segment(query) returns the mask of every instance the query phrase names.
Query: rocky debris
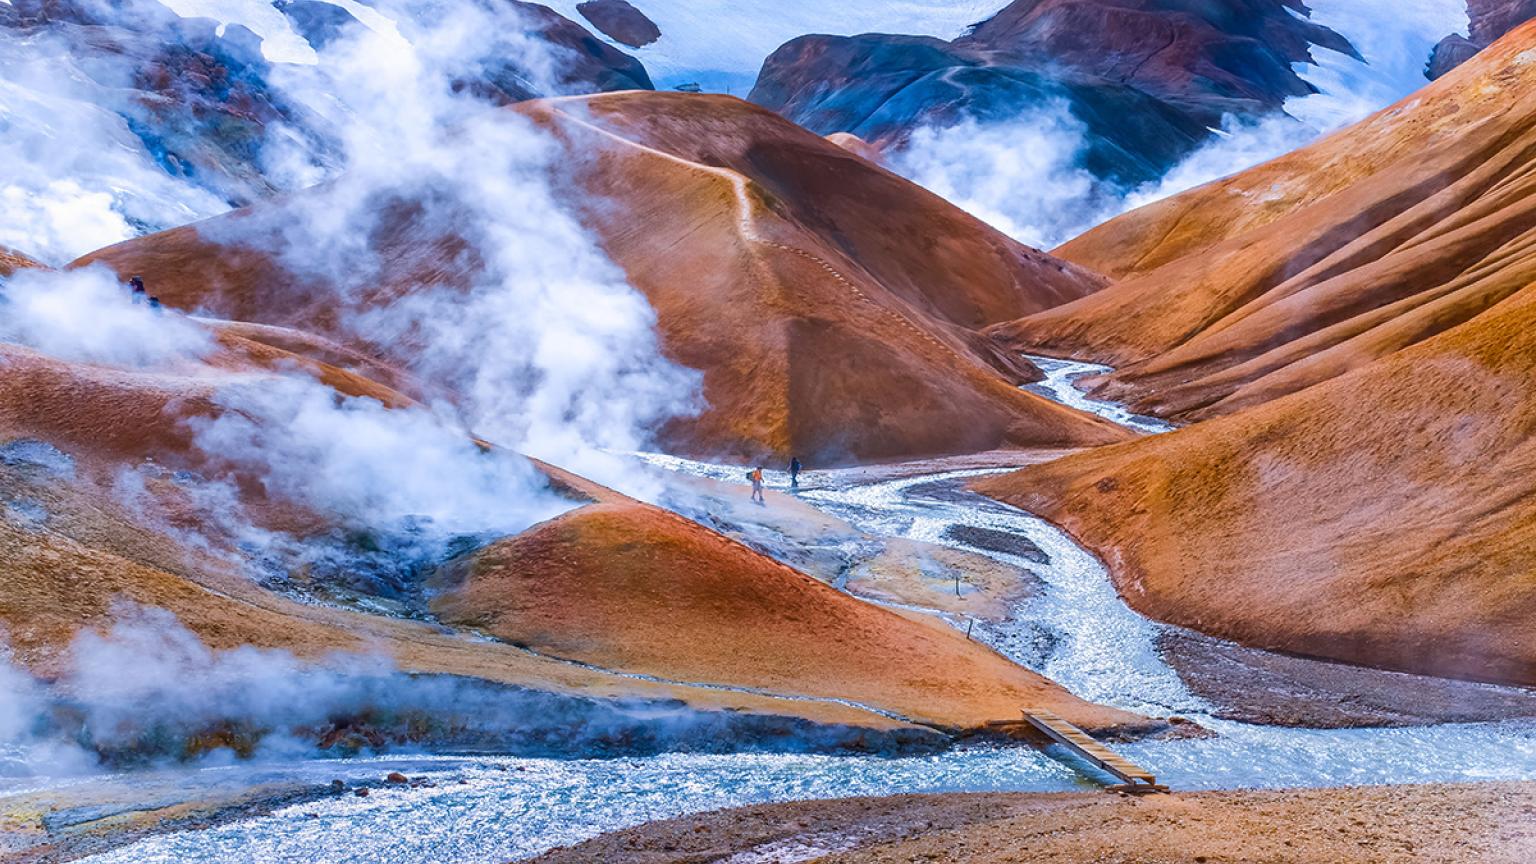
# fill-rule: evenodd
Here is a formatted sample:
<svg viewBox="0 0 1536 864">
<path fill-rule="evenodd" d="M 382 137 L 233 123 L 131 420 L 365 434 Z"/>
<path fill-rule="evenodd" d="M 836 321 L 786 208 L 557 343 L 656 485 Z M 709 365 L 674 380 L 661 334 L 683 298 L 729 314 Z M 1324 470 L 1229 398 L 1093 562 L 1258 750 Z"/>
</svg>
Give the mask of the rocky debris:
<svg viewBox="0 0 1536 864">
<path fill-rule="evenodd" d="M 626 0 L 588 0 L 578 4 L 577 11 L 598 30 L 616 41 L 633 48 L 640 48 L 655 42 L 662 36 L 661 31 L 652 20 Z"/>
<path fill-rule="evenodd" d="M 945 531 L 946 538 L 980 549 L 1011 555 L 1037 564 L 1050 564 L 1050 558 L 1040 547 L 1024 536 L 989 528 L 967 525 L 951 525 Z"/>
<path fill-rule="evenodd" d="M 51 444 L 37 439 L 23 438 L 0 444 L 0 464 L 12 467 L 21 467 L 38 469 L 54 477 L 64 479 L 74 477 L 76 469 L 75 459 Z"/>
<path fill-rule="evenodd" d="M 1252 649 L 1186 631 L 1163 630 L 1158 639 L 1159 653 L 1178 673 L 1192 693 L 1215 706 L 1214 715 L 1241 722 L 1308 728 L 1346 728 L 1490 722 L 1536 717 L 1536 690 L 1490 686 L 1476 683 L 1398 673 Z"/>
<path fill-rule="evenodd" d="M 399 785 L 404 784 L 408 784 L 411 780 L 405 775 L 398 772 L 390 772 L 385 778 L 386 783 Z"/>
<path fill-rule="evenodd" d="M 926 37 L 872 34 L 851 37 L 807 36 L 789 42 L 768 58 L 750 97 L 821 134 L 852 133 L 882 148 L 900 145 L 919 126 L 947 126 L 967 117 L 984 122 L 1017 118 L 1029 108 L 1064 102 L 1089 131 L 1084 164 L 1096 174 L 1125 183 L 1146 182 L 1160 177 L 1230 115 L 1256 117 L 1279 111 L 1285 99 L 1313 91 L 1294 71 L 1293 64 L 1308 62 L 1313 44 L 1355 55 L 1347 40 L 1297 14 L 1285 0 L 1237 0 L 1220 4 L 1187 0 L 1018 0 L 952 43 Z"/>
</svg>

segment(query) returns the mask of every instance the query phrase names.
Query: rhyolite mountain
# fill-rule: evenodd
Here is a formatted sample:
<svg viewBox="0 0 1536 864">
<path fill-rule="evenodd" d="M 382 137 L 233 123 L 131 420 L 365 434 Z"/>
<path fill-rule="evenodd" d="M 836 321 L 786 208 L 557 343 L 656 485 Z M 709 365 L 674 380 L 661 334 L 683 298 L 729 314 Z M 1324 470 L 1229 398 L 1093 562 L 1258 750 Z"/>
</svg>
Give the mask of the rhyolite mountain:
<svg viewBox="0 0 1536 864">
<path fill-rule="evenodd" d="M 1536 63 L 1536 23 L 1527 23 L 1409 100 L 1292 155 L 1115 220 L 1060 251 L 1123 278 L 1100 294 L 1003 328 L 1023 346 L 1129 364 L 1100 388 L 1134 398 L 1142 409 L 1203 420 L 1174 433 L 1075 455 L 980 484 L 984 491 L 1061 523 L 1106 560 L 1125 599 L 1148 615 L 1262 648 L 1412 672 L 1525 685 L 1536 684 L 1536 256 Z"/>
<path fill-rule="evenodd" d="M 992 334 L 1023 351 L 1097 358 L 1118 368 L 1096 385 L 1098 393 L 1129 402 L 1138 411 L 1183 421 L 1231 413 L 1306 388 L 1453 329 L 1524 287 L 1523 244 L 1533 219 L 1529 203 L 1530 137 L 1536 118 L 1522 98 L 1534 84 L 1516 48 L 1529 38 L 1527 31 L 1506 37 L 1499 54 L 1448 75 L 1416 95 L 1328 138 L 1260 166 L 1123 215 L 1063 245 L 1056 254 L 1117 280 L 1106 291 L 993 328 Z"/>
<path fill-rule="evenodd" d="M 1125 430 L 1019 388 L 1039 373 L 1015 353 L 1000 349 L 981 329 L 1091 294 L 1105 285 L 1096 274 L 1015 242 L 942 199 L 767 110 L 732 97 L 632 92 L 522 103 L 513 109 L 560 141 L 570 181 L 586 193 L 571 197 L 607 252 L 655 309 L 663 346 L 670 359 L 703 373 L 704 411 L 667 428 L 661 443 L 674 453 L 742 459 L 799 455 L 822 464 L 967 453 L 1009 446 L 1084 446 L 1122 440 Z M 76 262 L 106 264 L 122 275 L 142 274 L 168 304 L 244 321 L 308 329 L 408 367 L 410 346 L 375 342 L 346 328 L 354 313 L 423 290 L 466 284 L 480 267 L 471 223 L 446 232 L 455 216 L 426 214 L 409 202 L 381 209 L 390 216 L 368 238 L 381 266 L 340 283 L 285 268 L 281 257 L 291 197 L 113 246 Z M 321 188 L 301 193 L 312 203 L 325 201 Z"/>
<path fill-rule="evenodd" d="M 810 35 L 789 42 L 767 60 L 750 98 L 821 134 L 849 132 L 878 145 L 899 144 L 917 128 L 973 118 L 982 122 L 1020 117 L 1030 108 L 1064 104 L 1088 130 L 1085 165 L 1096 174 L 1130 184 L 1155 180 L 1232 115 L 1246 119 L 1278 111 L 1287 98 L 1315 92 L 1293 69 L 1293 64 L 1309 62 L 1314 44 L 1356 55 L 1346 38 L 1306 19 L 1304 4 L 1294 0 L 1019 0 L 954 41 L 912 36 L 871 34 L 849 37 Z"/>
</svg>

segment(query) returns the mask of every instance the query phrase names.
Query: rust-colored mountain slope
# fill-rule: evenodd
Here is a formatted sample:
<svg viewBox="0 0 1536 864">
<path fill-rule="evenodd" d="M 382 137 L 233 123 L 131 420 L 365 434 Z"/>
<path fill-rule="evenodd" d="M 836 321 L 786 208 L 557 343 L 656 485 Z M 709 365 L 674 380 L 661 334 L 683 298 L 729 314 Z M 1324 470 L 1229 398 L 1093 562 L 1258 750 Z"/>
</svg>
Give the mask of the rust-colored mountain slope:
<svg viewBox="0 0 1536 864">
<path fill-rule="evenodd" d="M 21 253 L 5 247 L 0 247 L 0 277 L 8 276 L 22 269 L 43 269 L 44 265 Z"/>
<path fill-rule="evenodd" d="M 316 363 L 225 332 L 205 367 L 188 358 L 142 370 L 64 362 L 15 345 L 0 349 L 0 549 L 0 623 L 22 664 L 44 678 L 59 673 L 68 645 L 82 628 L 104 625 L 124 600 L 166 610 L 215 650 L 247 645 L 290 650 L 303 659 L 323 661 L 334 652 L 377 655 L 408 672 L 458 675 L 563 694 L 605 698 L 677 699 L 700 710 L 728 710 L 884 731 L 918 723 L 972 730 L 1025 704 L 1047 704 L 1095 729 L 1141 722 L 1141 718 L 1086 703 L 974 643 L 939 621 L 902 617 L 849 597 L 695 523 L 637 503 L 547 465 L 553 486 L 597 503 L 490 547 L 481 560 L 496 561 L 502 550 L 549 549 L 545 537 L 562 538 L 555 554 L 527 559 L 515 575 L 570 592 L 541 608 L 539 638 L 523 638 L 502 585 L 473 582 L 442 605 L 458 620 L 476 603 L 489 604 L 499 623 L 486 629 L 510 642 L 551 649 L 554 659 L 450 629 L 297 600 L 258 580 L 240 564 L 250 556 L 223 528 L 200 490 L 203 479 L 222 477 L 220 465 L 193 447 L 186 418 L 217 415 L 218 371 L 240 373 L 245 387 L 258 383 L 265 369 Z M 303 537 L 324 533 L 328 514 L 273 497 L 252 477 L 245 514 L 266 529 Z M 406 406 L 410 400 L 362 377 L 318 364 L 311 371 L 387 404 Z M 644 671 L 742 689 L 705 688 L 636 680 L 598 669 L 609 663 L 622 672 Z M 735 612 L 731 628 L 703 608 L 712 596 Z M 834 662 L 853 637 L 874 653 Z M 757 663 L 743 663 L 739 650 L 750 635 Z M 631 610 L 630 627 L 616 625 L 619 610 Z M 571 525 L 599 527 L 573 535 L 564 533 Z M 852 697 L 875 710 L 833 701 Z M 676 594 L 656 590 L 668 583 L 683 589 Z M 584 660 L 595 666 L 574 666 L 559 658 Z M 602 636 L 593 651 L 574 650 Z"/>
<path fill-rule="evenodd" d="M 1465 323 L 1301 392 L 1162 436 L 1084 453 L 977 484 L 984 492 L 1056 519 L 1105 559 L 1127 601 L 1148 615 L 1259 647 L 1397 670 L 1536 686 L 1536 376 L 1536 290 L 1529 275 L 1511 295 Z"/>
<path fill-rule="evenodd" d="M 1121 280 L 1105 292 L 996 328 L 995 333 L 1017 347 L 1102 360 L 1120 367 L 1099 389 L 1102 394 L 1130 402 L 1140 411 L 1181 419 L 1199 419 L 1258 404 L 1354 369 L 1467 321 L 1529 283 L 1536 226 L 1536 148 L 1530 144 L 1536 121 L 1535 27 L 1528 24 L 1464 66 L 1404 102 L 1298 152 L 1113 220 L 1057 251 Z"/>
<path fill-rule="evenodd" d="M 1056 685 L 1008 661 L 933 617 L 900 614 L 856 599 L 679 516 L 634 503 L 587 506 L 448 566 L 438 577 L 445 588 L 433 608 L 444 620 L 480 629 L 547 654 L 670 679 L 749 687 L 826 699 L 847 699 L 945 727 L 976 729 L 989 720 L 1012 717 L 1024 705 L 1054 705 L 1073 721 L 1098 729 L 1136 721 L 1134 716 L 1082 702 Z"/>
<path fill-rule="evenodd" d="M 586 222 L 656 311 L 666 354 L 704 373 L 705 413 L 668 431 L 666 444 L 698 455 L 752 457 L 797 453 L 822 462 L 947 454 L 1014 445 L 1081 446 L 1121 440 L 1121 430 L 1017 389 L 1035 370 L 975 331 L 1091 293 L 1104 283 L 1088 271 L 1021 246 L 918 187 L 762 109 L 730 98 L 635 92 L 524 104 L 517 109 L 552 132 L 571 154 L 570 181 L 597 195 L 576 196 Z M 283 201 L 122 244 L 81 259 L 146 277 L 170 304 L 264 324 L 303 326 L 398 366 L 409 367 L 410 356 L 390 356 L 390 346 L 356 344 L 339 325 L 338 288 L 286 272 L 272 254 Z M 399 204 L 372 239 L 385 277 L 364 287 L 364 303 L 382 303 L 425 285 L 453 284 L 479 265 L 463 237 L 424 232 L 409 204 Z"/>
</svg>

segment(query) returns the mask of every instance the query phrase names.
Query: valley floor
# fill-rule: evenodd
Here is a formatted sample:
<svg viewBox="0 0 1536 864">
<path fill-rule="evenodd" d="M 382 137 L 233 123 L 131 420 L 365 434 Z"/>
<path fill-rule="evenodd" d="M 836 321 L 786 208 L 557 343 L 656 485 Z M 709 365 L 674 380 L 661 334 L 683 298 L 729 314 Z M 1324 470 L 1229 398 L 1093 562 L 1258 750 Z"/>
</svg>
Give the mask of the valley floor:
<svg viewBox="0 0 1536 864">
<path fill-rule="evenodd" d="M 1235 862 L 1413 862 L 1472 861 L 1495 864 L 1536 861 L 1536 783 L 1213 792 L 1136 798 L 1102 794 L 914 796 L 775 805 L 703 814 L 613 833 L 534 859 L 543 864 L 606 861 L 658 864 L 687 861 L 774 862 L 1026 862 L 1041 864 Z"/>
</svg>

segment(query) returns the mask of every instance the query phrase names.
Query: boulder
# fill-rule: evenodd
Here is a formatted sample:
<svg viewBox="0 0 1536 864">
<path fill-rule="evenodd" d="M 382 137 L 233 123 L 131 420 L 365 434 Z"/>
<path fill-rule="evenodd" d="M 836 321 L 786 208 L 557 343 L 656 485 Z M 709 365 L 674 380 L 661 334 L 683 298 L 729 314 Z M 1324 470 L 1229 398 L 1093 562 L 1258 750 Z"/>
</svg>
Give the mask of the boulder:
<svg viewBox="0 0 1536 864">
<path fill-rule="evenodd" d="M 656 24 L 641 11 L 625 0 L 588 0 L 577 5 L 577 11 L 598 30 L 615 41 L 633 48 L 641 48 L 658 40 L 662 34 Z"/>
</svg>

